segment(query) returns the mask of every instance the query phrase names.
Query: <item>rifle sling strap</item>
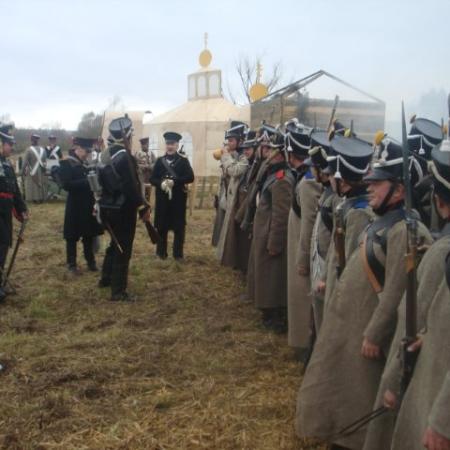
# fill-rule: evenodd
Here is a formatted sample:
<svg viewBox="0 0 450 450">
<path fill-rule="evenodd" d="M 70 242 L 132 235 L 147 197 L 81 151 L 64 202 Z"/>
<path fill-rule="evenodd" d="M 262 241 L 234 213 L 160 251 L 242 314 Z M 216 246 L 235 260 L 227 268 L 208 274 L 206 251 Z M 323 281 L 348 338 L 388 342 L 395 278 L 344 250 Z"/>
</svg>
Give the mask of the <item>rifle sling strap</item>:
<svg viewBox="0 0 450 450">
<path fill-rule="evenodd" d="M 386 255 L 387 249 L 387 236 L 390 229 L 398 222 L 405 219 L 405 213 L 404 209 L 397 209 L 386 214 L 379 219 L 373 222 L 367 227 L 362 248 L 362 254 L 365 271 L 372 286 L 375 292 L 378 293 L 382 291 L 385 281 L 385 267 L 378 259 L 376 255 L 374 246 L 379 245 L 384 255 Z"/>
</svg>

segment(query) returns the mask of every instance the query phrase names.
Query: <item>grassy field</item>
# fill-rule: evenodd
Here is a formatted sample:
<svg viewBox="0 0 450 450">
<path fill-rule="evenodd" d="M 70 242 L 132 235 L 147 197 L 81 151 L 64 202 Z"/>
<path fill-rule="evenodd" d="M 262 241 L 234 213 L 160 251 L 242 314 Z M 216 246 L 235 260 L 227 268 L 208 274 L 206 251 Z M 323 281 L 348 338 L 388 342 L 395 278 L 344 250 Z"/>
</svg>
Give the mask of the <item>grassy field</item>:
<svg viewBox="0 0 450 450">
<path fill-rule="evenodd" d="M 299 366 L 293 360 L 285 338 L 264 331 L 259 325 L 259 316 L 252 306 L 238 301 L 245 285 L 239 275 L 219 266 L 210 245 L 212 211 L 196 211 L 189 220 L 185 262 L 156 260 L 153 247 L 144 235 L 143 226 L 139 224 L 130 274 L 130 291 L 138 295 L 138 301 L 131 304 L 109 303 L 109 291 L 96 288 L 98 275 L 86 272 L 83 259 L 79 258 L 84 273 L 79 277 L 70 276 L 65 267 L 65 249 L 62 237 L 63 205 L 58 203 L 32 207 L 32 216 L 12 279 L 19 292 L 0 307 L 0 362 L 5 368 L 0 374 L 0 447 L 8 449 L 310 449 L 319 448 L 296 439 L 293 428 L 296 394 L 300 379 Z"/>
</svg>

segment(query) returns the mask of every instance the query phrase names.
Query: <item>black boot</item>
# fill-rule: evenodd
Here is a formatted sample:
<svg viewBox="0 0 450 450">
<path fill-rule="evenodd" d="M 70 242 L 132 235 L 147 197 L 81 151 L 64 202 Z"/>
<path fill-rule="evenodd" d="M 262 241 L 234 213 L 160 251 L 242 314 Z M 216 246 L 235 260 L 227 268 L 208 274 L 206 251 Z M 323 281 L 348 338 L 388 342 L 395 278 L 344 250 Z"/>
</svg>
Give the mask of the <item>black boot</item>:
<svg viewBox="0 0 450 450">
<path fill-rule="evenodd" d="M 168 231 L 166 230 L 158 230 L 158 231 L 160 235 L 161 239 L 157 244 L 156 249 L 156 253 L 159 258 L 165 260 L 168 256 L 167 251 L 167 247 Z"/>
<path fill-rule="evenodd" d="M 67 261 L 67 265 L 69 272 L 75 275 L 79 275 L 79 271 L 77 265 L 77 241 L 75 240 L 66 240 L 66 249 Z"/>
<path fill-rule="evenodd" d="M 264 327 L 268 329 L 272 329 L 274 325 L 274 319 L 275 321 L 274 312 L 275 310 L 272 308 L 266 308 L 261 310 L 262 314 L 262 323 Z"/>
<path fill-rule="evenodd" d="M 288 329 L 287 320 L 287 312 L 286 308 L 277 308 L 274 313 L 273 329 L 276 334 L 286 334 Z"/>
<path fill-rule="evenodd" d="M 95 259 L 94 252 L 94 238 L 90 237 L 83 237 L 82 241 L 83 243 L 84 256 L 88 266 L 89 271 L 95 272 L 99 271 L 98 270 Z"/>
<path fill-rule="evenodd" d="M 115 294 L 111 296 L 110 301 L 115 302 L 134 302 L 138 299 L 133 295 L 130 295 L 130 294 L 126 292 L 122 292 L 122 293 Z"/>
<path fill-rule="evenodd" d="M 182 230 L 178 230 L 174 232 L 173 253 L 173 255 L 174 259 L 178 260 L 182 260 L 184 256 L 184 239 L 185 233 L 183 228 Z"/>
</svg>

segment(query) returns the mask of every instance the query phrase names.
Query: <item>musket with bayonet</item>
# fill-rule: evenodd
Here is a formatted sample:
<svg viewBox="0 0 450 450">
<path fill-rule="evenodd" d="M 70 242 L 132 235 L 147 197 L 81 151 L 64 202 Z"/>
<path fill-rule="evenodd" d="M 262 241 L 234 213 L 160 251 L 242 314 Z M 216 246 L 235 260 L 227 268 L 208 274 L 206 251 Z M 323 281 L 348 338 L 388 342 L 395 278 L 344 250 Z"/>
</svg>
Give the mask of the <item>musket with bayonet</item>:
<svg viewBox="0 0 450 450">
<path fill-rule="evenodd" d="M 345 243 L 345 224 L 344 211 L 343 204 L 339 204 L 336 208 L 334 215 L 335 222 L 334 233 L 334 242 L 336 251 L 337 259 L 337 265 L 336 269 L 337 273 L 337 277 L 339 278 L 344 269 L 346 264 Z M 327 130 L 330 134 L 335 117 L 337 109 L 339 102 L 339 96 L 336 94 Z M 351 134 L 353 131 L 353 120 L 351 123 Z"/>
<path fill-rule="evenodd" d="M 10 276 L 12 272 L 19 248 L 24 239 L 24 235 L 28 219 L 23 219 L 21 223 L 17 238 L 11 258 L 7 269 L 2 279 L 2 285 L 1 283 L 2 289 L 6 287 Z"/>
<path fill-rule="evenodd" d="M 407 281 L 405 294 L 406 298 L 405 309 L 406 307 L 405 324 L 405 336 L 402 340 L 402 374 L 400 391 L 400 395 L 403 396 L 408 386 L 412 376 L 418 353 L 410 350 L 410 346 L 417 340 L 417 249 L 418 245 L 417 238 L 417 230 L 418 224 L 412 209 L 412 190 L 409 167 L 410 163 L 404 106 L 402 101 L 402 142 L 403 164 L 403 174 L 405 190 L 405 207 L 406 213 L 407 245 L 405 259 L 405 269 Z"/>
<path fill-rule="evenodd" d="M 134 184 L 138 190 L 140 183 L 138 180 L 136 172 L 136 168 L 132 160 L 133 157 L 131 151 L 130 142 L 127 136 L 122 123 L 120 120 L 120 124 L 123 142 L 124 147 L 125 147 L 128 164 L 132 179 L 133 184 Z M 157 244 L 161 241 L 161 237 L 155 227 L 151 223 L 150 221 L 144 221 L 148 236 L 153 244 Z"/>
<path fill-rule="evenodd" d="M 339 97 L 340 96 L 336 95 L 334 101 L 332 110 L 330 118 L 327 129 L 328 133 L 331 129 L 331 125 L 332 127 L 333 123 L 337 109 L 339 102 Z"/>
</svg>

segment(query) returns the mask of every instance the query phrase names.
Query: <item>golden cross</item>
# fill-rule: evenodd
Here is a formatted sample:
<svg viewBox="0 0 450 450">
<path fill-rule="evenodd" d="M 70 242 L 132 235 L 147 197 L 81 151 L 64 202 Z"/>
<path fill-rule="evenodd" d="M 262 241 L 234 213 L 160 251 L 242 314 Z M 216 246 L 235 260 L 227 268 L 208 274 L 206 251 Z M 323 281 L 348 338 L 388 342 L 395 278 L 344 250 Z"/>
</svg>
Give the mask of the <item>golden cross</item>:
<svg viewBox="0 0 450 450">
<path fill-rule="evenodd" d="M 208 43 L 208 34 L 206 31 L 204 34 L 204 39 L 205 49 L 207 49 Z"/>
<path fill-rule="evenodd" d="M 257 63 L 256 72 L 256 82 L 259 83 L 260 83 L 262 75 L 263 69 L 262 65 L 258 59 Z"/>
</svg>

